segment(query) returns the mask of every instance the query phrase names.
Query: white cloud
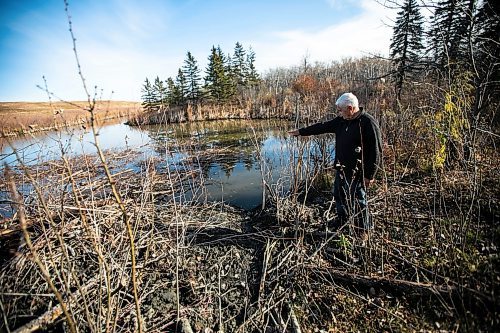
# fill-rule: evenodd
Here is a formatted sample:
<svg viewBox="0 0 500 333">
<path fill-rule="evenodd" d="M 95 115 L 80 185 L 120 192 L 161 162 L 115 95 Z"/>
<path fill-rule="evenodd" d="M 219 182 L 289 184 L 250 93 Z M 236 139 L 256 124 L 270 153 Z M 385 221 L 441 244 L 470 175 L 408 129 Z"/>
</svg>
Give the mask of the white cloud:
<svg viewBox="0 0 500 333">
<path fill-rule="evenodd" d="M 102 98 L 107 99 L 111 97 L 117 100 L 140 100 L 141 87 L 147 76 L 150 80 L 159 75 L 161 79 L 166 79 L 171 73 L 160 73 L 161 69 L 172 68 L 178 68 L 183 60 L 179 58 L 166 56 L 139 50 L 130 50 L 115 48 L 104 48 L 98 44 L 88 45 L 84 48 L 79 48 L 79 56 L 82 72 L 85 78 L 89 92 L 93 97 L 95 85 L 99 96 L 102 92 Z M 47 66 L 52 69 L 46 74 L 50 89 L 62 98 L 72 100 L 85 98 L 85 93 L 78 72 L 74 55 L 66 53 L 64 57 L 62 56 Z"/>
<path fill-rule="evenodd" d="M 184 43 L 183 38 L 174 38 L 174 31 L 180 31 L 175 22 L 180 9 L 174 6 L 158 5 L 162 0 L 153 0 L 138 8 L 128 6 L 126 1 L 112 0 L 111 12 L 99 7 L 103 2 L 95 2 L 97 7 L 86 8 L 85 13 L 75 11 L 73 23 L 82 69 L 92 95 L 95 86 L 104 89 L 103 97 L 108 98 L 114 90 L 113 99 L 139 100 L 141 87 L 145 78 L 154 79 L 157 75 L 162 79 L 177 75 L 177 69 L 183 64 L 186 50 L 190 50 L 199 62 L 199 68 L 203 71 L 206 64 L 207 53 L 211 44 L 205 47 L 202 41 Z M 256 67 L 260 71 L 281 66 L 299 65 L 306 54 L 310 61 L 328 62 L 346 57 L 357 57 L 369 53 L 387 54 L 392 30 L 381 22 L 392 12 L 372 0 L 324 0 L 332 7 L 339 8 L 359 9 L 356 15 L 336 24 L 336 19 L 332 17 L 332 24 L 319 29 L 297 27 L 293 30 L 283 31 L 269 31 L 264 36 L 255 36 L 253 40 L 242 41 L 245 47 L 252 47 L 256 54 Z M 11 27 L 29 41 L 24 44 L 29 52 L 24 58 L 20 56 L 17 62 L 22 63 L 25 74 L 17 76 L 16 89 L 24 93 L 15 99 L 39 99 L 45 95 L 33 86 L 38 83 L 43 85 L 42 74 L 47 77 L 49 89 L 65 99 L 72 100 L 85 98 L 72 50 L 71 42 L 64 13 L 60 14 L 57 20 L 43 16 L 36 20 L 38 14 L 35 10 Z M 226 50 L 231 50 L 233 44 L 224 45 L 223 39 L 220 46 Z M 35 29 L 25 22 L 40 22 Z M 15 86 L 10 80 L 8 86 Z M 12 99 L 4 93 L 7 99 Z"/>
<path fill-rule="evenodd" d="M 106 29 L 106 38 L 84 39 L 77 45 L 82 68 L 92 94 L 95 85 L 104 90 L 102 98 L 108 98 L 113 90 L 113 99 L 130 100 L 139 100 L 141 88 L 145 78 L 154 79 L 158 74 L 162 80 L 170 76 L 175 77 L 177 69 L 182 66 L 185 54 L 174 48 L 165 47 L 162 43 L 154 43 L 155 47 L 140 48 L 136 46 L 151 31 L 149 26 L 141 26 L 140 22 L 135 24 L 136 19 L 124 20 L 129 22 L 131 26 L 122 24 L 120 20 L 121 29 Z M 348 57 L 357 57 L 370 53 L 387 54 L 392 30 L 383 24 L 382 20 L 389 11 L 371 0 L 364 0 L 357 4 L 361 9 L 356 16 L 339 24 L 334 24 L 315 31 L 301 29 L 271 32 L 263 39 L 245 42 L 244 45 L 251 46 L 256 53 L 256 66 L 260 72 L 281 66 L 299 65 L 302 59 L 307 55 L 310 61 L 328 62 Z M 74 100 L 73 94 L 81 94 L 83 90 L 77 76 L 77 71 L 73 55 L 68 55 L 67 42 L 57 58 L 65 60 L 52 65 L 60 70 L 52 73 L 52 82 L 69 82 L 73 92 L 69 92 L 69 87 L 54 87 L 66 92 L 69 96 L 61 96 Z M 165 31 L 166 27 L 154 24 L 152 29 Z M 199 68 L 203 71 L 205 58 L 200 56 Z M 133 14 L 120 12 L 121 17 L 133 16 Z M 128 35 L 128 41 L 124 40 L 124 35 Z"/>
<path fill-rule="evenodd" d="M 121 5 L 117 2 L 111 17 L 104 12 L 93 16 L 91 25 L 76 25 L 75 32 L 79 60 L 89 93 L 93 96 L 96 85 L 99 95 L 106 99 L 110 97 L 117 100 L 140 100 L 141 88 L 146 77 L 153 79 L 158 75 L 164 80 L 172 73 L 161 73 L 162 69 L 178 68 L 183 59 L 162 48 L 157 36 L 167 29 L 166 21 L 168 17 L 164 10 L 158 10 L 154 12 L 152 7 L 133 10 L 125 5 Z M 43 65 L 36 79 L 37 84 L 41 81 L 41 75 L 45 75 L 48 81 L 49 89 L 61 98 L 68 100 L 80 100 L 86 98 L 71 45 L 70 33 L 65 32 L 63 39 L 59 38 L 55 41 L 48 37 L 38 43 L 42 45 L 52 45 L 51 53 L 44 53 L 39 63 Z M 83 16 L 80 20 L 84 21 L 87 17 Z"/>
<path fill-rule="evenodd" d="M 328 62 L 349 57 L 358 57 L 370 54 L 388 54 L 392 29 L 385 24 L 391 12 L 382 6 L 371 0 L 364 0 L 360 3 L 361 9 L 360 13 L 351 19 L 339 24 L 335 24 L 316 31 L 294 30 L 274 32 L 265 42 L 256 41 L 251 43 L 257 55 L 257 65 L 260 70 L 264 70 L 278 66 L 298 65 L 307 53 L 310 61 Z"/>
</svg>

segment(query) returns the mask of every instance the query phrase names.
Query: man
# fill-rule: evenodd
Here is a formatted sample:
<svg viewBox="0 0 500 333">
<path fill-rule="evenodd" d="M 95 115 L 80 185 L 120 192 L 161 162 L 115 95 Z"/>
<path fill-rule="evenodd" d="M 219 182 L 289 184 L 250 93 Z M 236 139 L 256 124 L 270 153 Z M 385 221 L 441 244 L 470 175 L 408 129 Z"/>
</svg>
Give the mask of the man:
<svg viewBox="0 0 500 333">
<path fill-rule="evenodd" d="M 345 93 L 337 99 L 335 105 L 339 115 L 332 120 L 315 124 L 304 128 L 288 131 L 291 136 L 302 136 L 317 135 L 327 133 L 334 133 L 336 137 L 335 150 L 335 163 L 336 173 L 333 193 L 336 205 L 337 215 L 336 227 L 340 227 L 351 220 L 358 234 L 366 235 L 365 231 L 373 227 L 367 206 L 366 189 L 373 184 L 376 171 L 380 167 L 382 154 L 380 129 L 375 119 L 359 107 L 357 96 L 351 93 Z"/>
</svg>

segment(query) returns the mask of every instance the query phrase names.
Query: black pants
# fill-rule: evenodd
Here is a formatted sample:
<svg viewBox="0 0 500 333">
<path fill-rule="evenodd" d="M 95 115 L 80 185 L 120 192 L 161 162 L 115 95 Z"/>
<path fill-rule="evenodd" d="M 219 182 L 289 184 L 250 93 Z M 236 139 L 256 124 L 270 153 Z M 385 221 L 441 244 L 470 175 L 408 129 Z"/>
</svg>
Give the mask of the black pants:
<svg viewBox="0 0 500 333">
<path fill-rule="evenodd" d="M 363 182 L 362 177 L 349 177 L 337 170 L 335 179 L 333 193 L 336 205 L 337 214 L 340 222 L 344 224 L 352 219 L 356 228 L 367 230 L 373 228 L 372 220 L 368 210 L 367 199 L 366 193 Z"/>
</svg>

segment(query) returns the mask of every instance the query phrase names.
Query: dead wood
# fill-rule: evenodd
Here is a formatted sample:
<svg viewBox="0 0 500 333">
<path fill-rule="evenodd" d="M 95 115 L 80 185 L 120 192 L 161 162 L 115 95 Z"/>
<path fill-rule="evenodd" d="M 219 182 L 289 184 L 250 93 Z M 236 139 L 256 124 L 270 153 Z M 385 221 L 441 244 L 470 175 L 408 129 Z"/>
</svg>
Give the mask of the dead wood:
<svg viewBox="0 0 500 333">
<path fill-rule="evenodd" d="M 0 230 L 0 239 L 9 237 L 21 231 L 21 228 L 16 226 L 16 227 L 7 228 Z"/>
<path fill-rule="evenodd" d="M 205 228 L 201 230 L 198 228 L 187 228 L 187 236 L 188 242 L 192 245 L 219 245 L 223 246 L 234 245 L 238 245 L 247 248 L 255 248 L 261 246 L 266 243 L 266 238 L 264 236 L 257 233 L 243 233 L 233 229 L 220 227 L 215 227 L 211 228 Z"/>
<path fill-rule="evenodd" d="M 300 333 L 302 332 L 300 324 L 298 319 L 291 305 L 288 305 L 290 321 L 291 321 L 292 328 L 292 332 L 296 333 Z"/>
<path fill-rule="evenodd" d="M 414 294 L 425 296 L 432 296 L 436 295 L 454 297 L 458 297 L 470 300 L 478 300 L 489 307 L 493 306 L 496 301 L 492 298 L 477 291 L 453 285 L 443 284 L 422 283 L 411 281 L 387 278 L 376 276 L 364 276 L 334 269 L 311 267 L 313 274 L 312 278 L 316 278 L 319 281 L 326 281 L 368 289 L 373 288 L 383 290 L 387 293 L 403 295 L 407 296 Z"/>
<path fill-rule="evenodd" d="M 193 331 L 189 321 L 187 318 L 183 318 L 180 320 L 181 326 L 181 332 L 184 333 L 193 333 Z"/>
<path fill-rule="evenodd" d="M 54 323 L 63 313 L 63 310 L 61 304 L 59 304 L 54 307 L 43 314 L 37 318 L 13 331 L 13 333 L 25 333 L 34 332 L 48 327 Z M 71 295 L 66 303 L 67 308 L 77 307 L 81 300 L 82 294 L 91 288 L 93 288 L 100 279 L 96 277 L 89 281 L 89 282 L 78 291 Z"/>
</svg>

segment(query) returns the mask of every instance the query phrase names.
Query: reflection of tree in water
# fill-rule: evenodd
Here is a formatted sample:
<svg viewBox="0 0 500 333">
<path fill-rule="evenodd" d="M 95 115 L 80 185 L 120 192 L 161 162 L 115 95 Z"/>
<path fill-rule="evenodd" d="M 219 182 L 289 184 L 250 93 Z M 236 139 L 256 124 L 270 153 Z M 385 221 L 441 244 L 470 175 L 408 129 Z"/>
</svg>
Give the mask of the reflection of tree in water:
<svg viewBox="0 0 500 333">
<path fill-rule="evenodd" d="M 233 158 L 229 158 L 229 159 L 224 161 L 220 164 L 221 168 L 225 173 L 226 177 L 230 177 L 231 174 L 234 169 L 236 164 L 238 161 L 238 159 Z"/>
<path fill-rule="evenodd" d="M 253 155 L 248 157 L 243 158 L 243 162 L 246 170 L 248 171 L 252 170 L 253 166 L 256 161 L 255 157 Z"/>
<path fill-rule="evenodd" d="M 257 146 L 262 147 L 264 142 L 269 136 L 282 137 L 286 134 L 285 122 L 236 120 L 222 121 L 196 122 L 190 123 L 144 126 L 143 128 L 151 139 L 153 150 L 160 156 L 170 158 L 173 163 L 178 163 L 181 157 L 188 157 L 193 168 L 201 169 L 204 175 L 208 176 L 211 167 L 218 166 L 224 171 L 228 178 L 238 163 L 242 163 L 249 172 L 257 161 L 255 155 Z M 168 151 L 169 156 L 165 156 Z"/>
</svg>

